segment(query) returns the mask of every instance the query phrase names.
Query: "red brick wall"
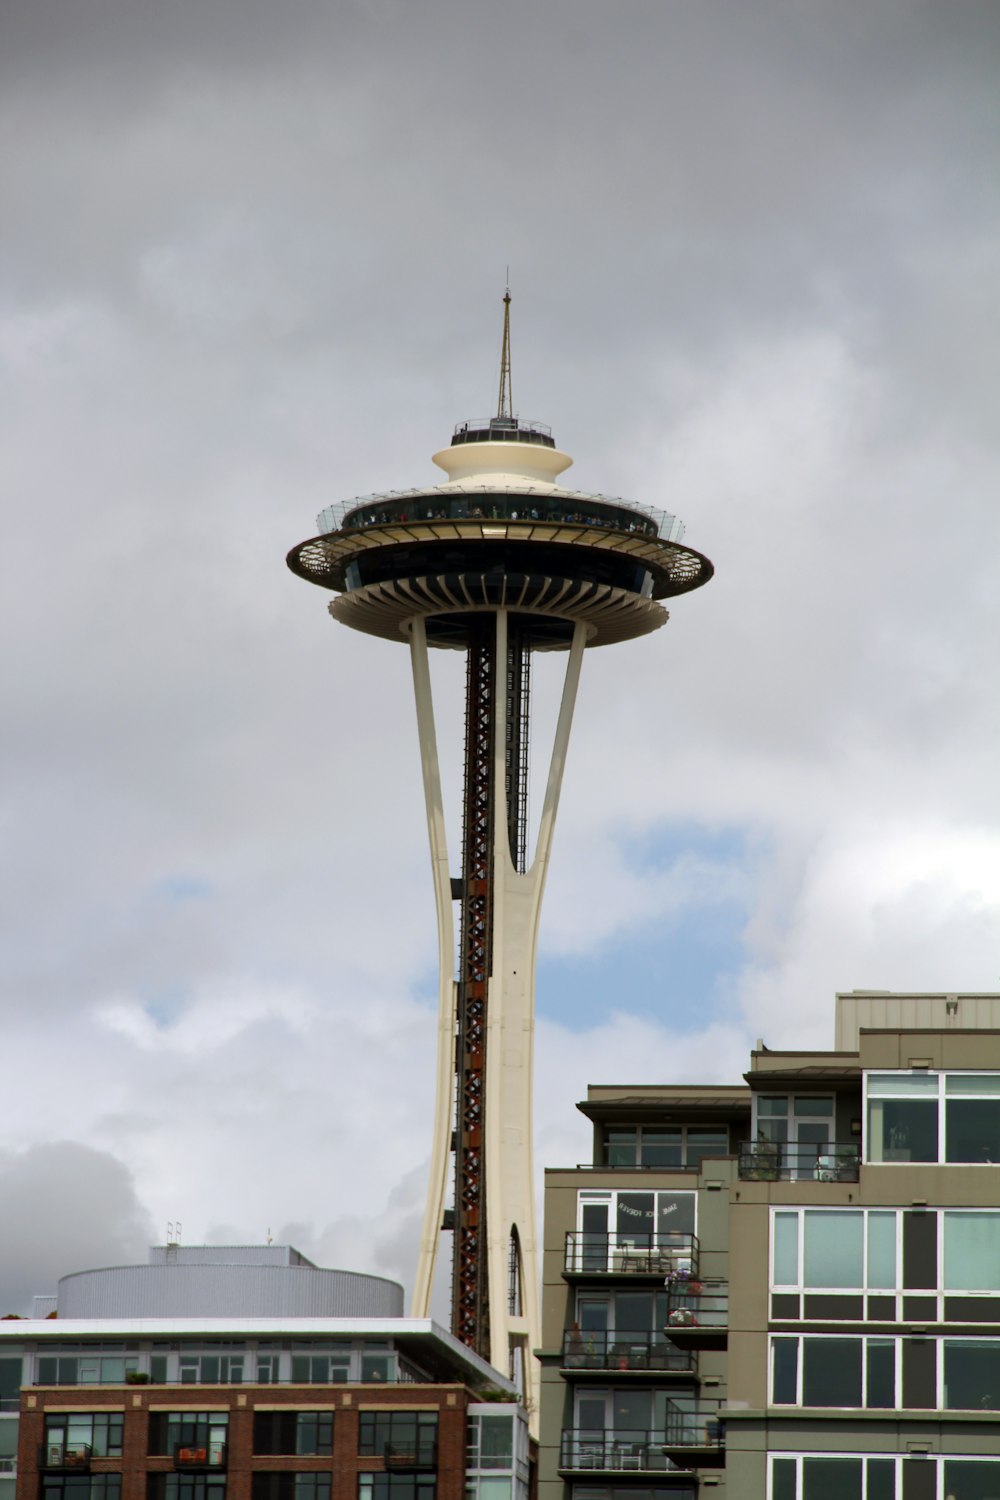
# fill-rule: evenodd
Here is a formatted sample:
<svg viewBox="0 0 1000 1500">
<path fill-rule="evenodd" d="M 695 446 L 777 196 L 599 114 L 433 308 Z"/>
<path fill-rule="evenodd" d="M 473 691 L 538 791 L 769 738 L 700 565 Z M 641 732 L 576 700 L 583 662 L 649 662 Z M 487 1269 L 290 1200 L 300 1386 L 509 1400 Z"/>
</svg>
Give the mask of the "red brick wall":
<svg viewBox="0 0 1000 1500">
<path fill-rule="evenodd" d="M 437 1408 L 439 1413 L 437 1500 L 464 1500 L 467 1405 L 476 1398 L 460 1385 L 280 1385 L 168 1386 L 40 1387 L 22 1392 L 18 1464 L 17 1500 L 39 1500 L 38 1454 L 44 1439 L 45 1409 L 125 1410 L 122 1458 L 92 1459 L 91 1472 L 122 1472 L 122 1500 L 146 1500 L 146 1475 L 173 1471 L 173 1457 L 148 1455 L 149 1408 L 174 1411 L 228 1410 L 229 1416 L 227 1451 L 227 1500 L 251 1500 L 251 1476 L 254 1471 L 332 1472 L 332 1500 L 356 1500 L 358 1473 L 384 1471 L 383 1458 L 358 1455 L 358 1409 Z M 253 1411 L 257 1407 L 321 1408 L 333 1410 L 333 1457 L 253 1456 Z"/>
</svg>

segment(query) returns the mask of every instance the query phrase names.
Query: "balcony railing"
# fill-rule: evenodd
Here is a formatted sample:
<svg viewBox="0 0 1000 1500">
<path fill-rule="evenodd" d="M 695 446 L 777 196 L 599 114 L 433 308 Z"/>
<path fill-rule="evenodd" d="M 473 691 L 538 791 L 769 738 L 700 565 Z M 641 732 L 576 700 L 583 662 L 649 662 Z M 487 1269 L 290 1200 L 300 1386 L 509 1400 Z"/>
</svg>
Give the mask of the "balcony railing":
<svg viewBox="0 0 1000 1500">
<path fill-rule="evenodd" d="M 697 1269 L 698 1245 L 695 1235 L 678 1231 L 666 1232 L 661 1234 L 617 1233 L 597 1233 L 589 1231 L 569 1231 L 566 1236 L 564 1273 L 578 1275 L 654 1275 L 662 1278 L 674 1271 Z"/>
<path fill-rule="evenodd" d="M 437 1445 L 436 1440 L 398 1444 L 386 1444 L 383 1451 L 386 1470 L 415 1472 L 422 1471 L 434 1471 L 437 1467 Z"/>
<path fill-rule="evenodd" d="M 834 1142 L 823 1145 L 811 1145 L 770 1142 L 744 1143 L 740 1150 L 738 1172 L 741 1180 L 847 1182 L 858 1181 L 861 1148 L 857 1142 Z"/>
<path fill-rule="evenodd" d="M 637 1430 L 608 1431 L 576 1429 L 563 1431 L 559 1466 L 564 1470 L 617 1472 L 638 1471 L 664 1471 L 672 1466 L 663 1451 L 663 1433 Z"/>
<path fill-rule="evenodd" d="M 681 1276 L 668 1279 L 666 1336 L 680 1346 L 691 1349 L 724 1348 L 727 1342 L 728 1322 L 728 1282 L 714 1279 L 699 1280 L 692 1277 Z"/>
<path fill-rule="evenodd" d="M 227 1452 L 225 1443 L 209 1443 L 203 1444 L 178 1445 L 174 1450 L 174 1458 L 175 1468 L 185 1470 L 205 1470 L 225 1468 Z"/>
<path fill-rule="evenodd" d="M 691 1372 L 694 1366 L 691 1351 L 678 1349 L 660 1332 L 615 1333 L 567 1330 L 564 1335 L 562 1368 L 607 1371 L 626 1371 Z"/>
<path fill-rule="evenodd" d="M 675 1463 L 696 1463 L 700 1466 L 711 1466 L 723 1462 L 725 1433 L 718 1403 L 692 1406 L 684 1406 L 668 1400 L 665 1407 L 665 1432 L 662 1444 L 668 1457 Z"/>
<path fill-rule="evenodd" d="M 58 1441 L 49 1441 L 41 1446 L 39 1453 L 39 1468 L 43 1470 L 72 1470 L 77 1472 L 89 1470 L 92 1451 L 91 1445 L 69 1444 Z"/>
</svg>

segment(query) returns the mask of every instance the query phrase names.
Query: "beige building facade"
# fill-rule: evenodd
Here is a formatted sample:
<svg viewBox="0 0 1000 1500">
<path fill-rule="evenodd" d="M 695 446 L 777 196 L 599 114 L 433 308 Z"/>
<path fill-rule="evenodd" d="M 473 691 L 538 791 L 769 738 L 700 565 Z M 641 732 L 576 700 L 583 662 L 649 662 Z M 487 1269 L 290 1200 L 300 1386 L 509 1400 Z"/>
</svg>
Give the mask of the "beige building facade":
<svg viewBox="0 0 1000 1500">
<path fill-rule="evenodd" d="M 581 1108 L 595 1126 L 592 1165 L 547 1172 L 543 1300 L 543 1389 L 539 1476 L 542 1500 L 653 1500 L 725 1494 L 744 1500 L 997 1500 L 1000 1495 L 1000 997 L 993 995 L 901 995 L 869 991 L 837 996 L 837 1052 L 782 1052 L 757 1045 L 741 1087 L 592 1087 Z"/>
</svg>

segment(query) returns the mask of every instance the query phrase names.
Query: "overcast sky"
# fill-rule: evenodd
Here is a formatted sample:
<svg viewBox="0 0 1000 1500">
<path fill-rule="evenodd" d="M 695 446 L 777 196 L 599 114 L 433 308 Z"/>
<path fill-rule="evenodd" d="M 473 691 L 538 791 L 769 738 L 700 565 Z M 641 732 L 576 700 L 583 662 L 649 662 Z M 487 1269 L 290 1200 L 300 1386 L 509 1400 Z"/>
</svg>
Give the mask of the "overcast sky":
<svg viewBox="0 0 1000 1500">
<path fill-rule="evenodd" d="M 320 1260 L 410 1280 L 430 1141 L 435 989 L 434 919 L 406 650 L 333 626 L 322 594 L 288 573 L 283 558 L 330 502 L 440 478 L 428 460 L 457 422 L 494 406 L 505 267 L 513 288 L 513 392 L 520 415 L 547 421 L 575 462 L 566 482 L 673 510 L 718 571 L 707 589 L 675 601 L 664 632 L 587 658 L 543 918 L 537 1057 L 538 1165 L 585 1160 L 588 1134 L 573 1106 L 589 1082 L 735 1081 L 753 1041 L 831 1046 L 833 992 L 854 987 L 1000 989 L 998 348 L 1000 10 L 994 0 L 463 0 L 6 0 L 0 9 L 0 462 L 3 478 L 3 1130 L 1 1312 L 85 1264 L 136 1258 L 177 1219 L 185 1241 L 287 1238 Z M 460 662 L 437 663 L 449 772 L 456 773 Z M 539 671 L 539 734 L 555 682 L 549 662 Z"/>
</svg>

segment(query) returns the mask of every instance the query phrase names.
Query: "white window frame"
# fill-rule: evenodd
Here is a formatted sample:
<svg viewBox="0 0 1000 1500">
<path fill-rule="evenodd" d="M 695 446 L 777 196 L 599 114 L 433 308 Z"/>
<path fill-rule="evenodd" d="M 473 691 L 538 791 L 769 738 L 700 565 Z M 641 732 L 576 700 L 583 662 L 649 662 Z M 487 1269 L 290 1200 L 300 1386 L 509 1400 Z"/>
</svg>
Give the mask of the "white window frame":
<svg viewBox="0 0 1000 1500">
<path fill-rule="evenodd" d="M 862 1129 L 862 1163 L 866 1165 L 902 1167 L 925 1167 L 933 1164 L 954 1166 L 989 1167 L 999 1165 L 991 1162 L 948 1162 L 946 1158 L 946 1119 L 948 1098 L 947 1081 L 949 1077 L 968 1077 L 999 1078 L 999 1070 L 925 1069 L 897 1069 L 878 1068 L 863 1071 Z M 873 1161 L 870 1154 L 869 1117 L 869 1100 L 887 1096 L 869 1093 L 869 1078 L 888 1076 L 928 1078 L 932 1076 L 937 1078 L 937 1162 L 895 1162 Z M 968 1099 L 995 1099 L 1000 1108 L 1000 1093 L 985 1091 L 981 1094 L 971 1093 L 949 1097 Z M 914 1097 L 930 1098 L 929 1093 L 919 1095 L 915 1093 Z M 894 1095 L 896 1099 L 906 1095 Z"/>
</svg>

